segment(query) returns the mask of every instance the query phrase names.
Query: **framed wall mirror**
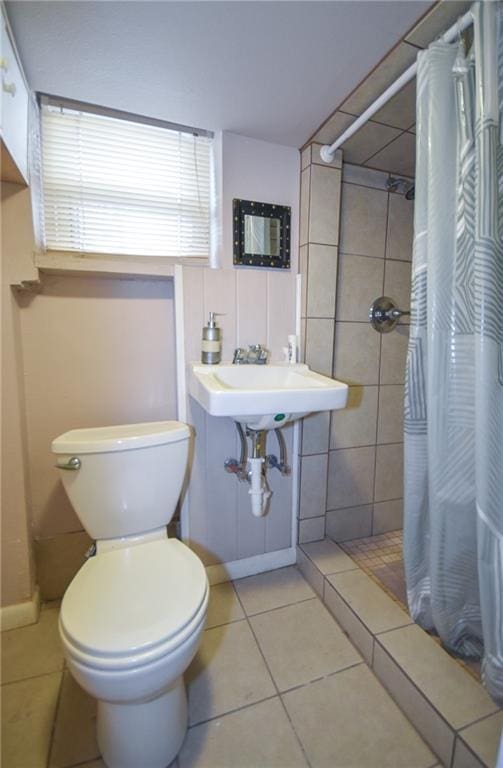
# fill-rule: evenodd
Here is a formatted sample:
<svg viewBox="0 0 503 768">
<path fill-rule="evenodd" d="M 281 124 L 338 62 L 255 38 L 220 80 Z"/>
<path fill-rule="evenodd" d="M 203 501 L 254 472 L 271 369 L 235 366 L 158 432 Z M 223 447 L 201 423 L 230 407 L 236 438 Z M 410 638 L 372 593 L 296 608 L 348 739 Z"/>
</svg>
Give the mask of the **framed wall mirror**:
<svg viewBox="0 0 503 768">
<path fill-rule="evenodd" d="M 233 262 L 237 265 L 286 269 L 290 268 L 290 237 L 291 207 L 238 199 L 233 199 Z"/>
</svg>

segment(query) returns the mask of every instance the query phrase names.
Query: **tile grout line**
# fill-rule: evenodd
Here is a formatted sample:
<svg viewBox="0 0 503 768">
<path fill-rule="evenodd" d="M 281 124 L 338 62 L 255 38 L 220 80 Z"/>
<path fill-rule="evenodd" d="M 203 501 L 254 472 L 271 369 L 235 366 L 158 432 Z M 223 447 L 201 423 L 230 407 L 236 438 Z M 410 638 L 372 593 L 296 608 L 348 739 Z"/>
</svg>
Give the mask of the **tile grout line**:
<svg viewBox="0 0 503 768">
<path fill-rule="evenodd" d="M 375 527 L 376 482 L 377 480 L 377 465 L 379 425 L 379 418 L 381 395 L 381 388 L 382 350 L 382 334 L 379 334 L 378 344 L 379 344 L 378 384 L 377 399 L 376 424 L 375 452 L 374 453 L 374 474 L 373 481 L 372 504 L 371 535 L 374 533 Z M 385 295 L 386 273 L 386 257 L 388 246 L 389 212 L 390 208 L 390 195 L 388 191 L 387 195 L 386 206 L 385 233 L 384 244 L 384 258 L 382 284 L 382 295 Z"/>
<path fill-rule="evenodd" d="M 495 715 L 503 712 L 503 708 L 498 708 L 493 712 L 483 716 L 473 721 L 468 724 L 462 726 L 458 729 L 456 729 L 456 733 L 460 735 L 464 742 L 463 732 L 469 728 Z M 503 737 L 503 730 L 502 735 Z"/>
<path fill-rule="evenodd" d="M 54 742 L 57 721 L 62 697 L 62 693 L 64 680 L 65 676 L 65 672 L 63 669 L 61 676 L 57 699 L 56 706 L 54 711 L 54 715 L 51 727 L 51 730 L 49 742 L 49 746 L 47 752 L 46 764 L 46 768 L 50 767 Z"/>
<path fill-rule="evenodd" d="M 274 678 L 267 662 L 264 654 L 257 638 L 243 604 L 237 590 L 236 591 L 237 598 L 245 614 L 249 629 L 253 637 L 268 672 L 273 685 L 276 691 L 282 707 L 289 722 L 296 740 L 306 761 L 308 768 L 313 768 L 299 736 L 291 719 L 287 709 L 283 701 L 281 694 Z"/>
<path fill-rule="evenodd" d="M 31 675 L 27 677 L 21 678 L 3 683 L 1 684 L 1 688 L 3 689 L 13 685 L 40 678 L 41 677 L 46 677 L 55 674 L 59 674 L 63 675 L 66 666 L 62 666 L 60 669 L 56 669 L 49 672 L 44 672 L 37 675 Z"/>
<path fill-rule="evenodd" d="M 339 674 L 367 663 L 363 658 L 359 661 L 334 671 L 305 682 L 279 692 L 280 696 L 299 690 L 332 677 Z M 347 636 L 341 626 L 339 629 L 346 638 Z M 348 641 L 351 642 L 351 641 L 348 637 Z M 337 624 L 336 620 L 333 621 Z M 358 649 L 355 650 L 359 653 Z"/>
<path fill-rule="evenodd" d="M 273 695 L 267 696 L 256 701 L 233 708 L 229 710 L 193 723 L 188 725 L 188 731 L 209 723 L 214 721 L 245 710 L 262 703 L 273 700 L 278 698 L 278 694 L 274 693 Z"/>
<path fill-rule="evenodd" d="M 281 610 L 281 609 L 290 607 L 294 605 L 298 605 L 315 600 L 317 596 L 315 592 L 312 596 L 290 603 L 290 602 L 283 605 L 279 606 L 255 613 L 245 614 L 244 618 L 254 618 L 257 616 L 261 616 L 268 613 L 272 613 Z M 309 585 L 311 588 L 312 589 L 311 585 Z"/>
</svg>

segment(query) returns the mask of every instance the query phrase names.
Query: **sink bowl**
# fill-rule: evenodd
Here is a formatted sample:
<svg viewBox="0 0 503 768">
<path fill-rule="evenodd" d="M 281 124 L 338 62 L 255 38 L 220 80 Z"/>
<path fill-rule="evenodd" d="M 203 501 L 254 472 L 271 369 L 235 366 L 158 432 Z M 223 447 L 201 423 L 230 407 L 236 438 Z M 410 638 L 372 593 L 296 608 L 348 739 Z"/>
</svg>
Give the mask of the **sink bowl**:
<svg viewBox="0 0 503 768">
<path fill-rule="evenodd" d="M 227 363 L 216 365 L 190 364 L 189 393 L 210 415 L 230 417 L 252 429 L 273 429 L 313 412 L 344 408 L 347 400 L 348 388 L 346 384 L 316 373 L 304 364 L 235 365 Z"/>
</svg>

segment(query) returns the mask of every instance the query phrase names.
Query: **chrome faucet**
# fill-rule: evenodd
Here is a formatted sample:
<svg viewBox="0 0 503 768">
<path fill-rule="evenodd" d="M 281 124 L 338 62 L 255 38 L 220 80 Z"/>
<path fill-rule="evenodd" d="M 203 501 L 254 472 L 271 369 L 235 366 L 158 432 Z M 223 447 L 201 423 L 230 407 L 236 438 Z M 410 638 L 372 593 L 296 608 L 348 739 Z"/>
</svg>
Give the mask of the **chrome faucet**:
<svg viewBox="0 0 503 768">
<path fill-rule="evenodd" d="M 269 353 L 267 349 L 260 344 L 250 345 L 249 346 L 247 351 L 240 347 L 235 349 L 233 357 L 233 364 L 256 364 L 263 365 L 267 363 Z"/>
<path fill-rule="evenodd" d="M 240 347 L 235 349 L 233 357 L 233 364 L 243 364 L 247 363 L 246 355 L 246 351 L 242 348 Z"/>
</svg>

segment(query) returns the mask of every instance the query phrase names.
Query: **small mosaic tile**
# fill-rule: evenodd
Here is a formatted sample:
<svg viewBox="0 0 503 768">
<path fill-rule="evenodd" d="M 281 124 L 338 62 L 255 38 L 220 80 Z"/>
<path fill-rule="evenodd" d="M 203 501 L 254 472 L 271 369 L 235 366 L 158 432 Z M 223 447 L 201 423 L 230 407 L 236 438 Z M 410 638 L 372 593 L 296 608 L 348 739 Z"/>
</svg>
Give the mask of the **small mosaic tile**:
<svg viewBox="0 0 503 768">
<path fill-rule="evenodd" d="M 339 543 L 340 547 L 350 556 L 375 583 L 404 610 L 408 612 L 406 585 L 403 558 L 403 535 L 401 530 Z M 480 681 L 480 661 L 475 659 L 463 659 L 453 656 L 473 677 Z M 432 635 L 436 642 L 441 643 L 440 638 Z"/>
</svg>

